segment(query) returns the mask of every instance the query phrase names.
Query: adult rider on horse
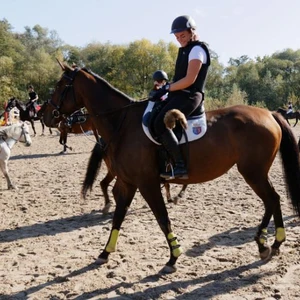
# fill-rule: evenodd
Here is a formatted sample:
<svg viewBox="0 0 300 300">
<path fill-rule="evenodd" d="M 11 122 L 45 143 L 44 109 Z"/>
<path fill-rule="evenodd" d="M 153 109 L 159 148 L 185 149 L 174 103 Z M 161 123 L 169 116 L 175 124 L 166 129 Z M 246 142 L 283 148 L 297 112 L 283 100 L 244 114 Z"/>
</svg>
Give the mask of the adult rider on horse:
<svg viewBox="0 0 300 300">
<path fill-rule="evenodd" d="M 171 28 L 171 34 L 174 34 L 181 47 L 179 49 L 176 62 L 175 70 L 175 74 L 172 82 L 165 85 L 154 94 L 151 100 L 156 101 L 160 101 L 163 96 L 168 93 L 167 103 L 154 120 L 154 130 L 160 141 L 174 161 L 173 175 L 171 171 L 162 173 L 160 176 L 168 180 L 174 178 L 188 179 L 188 174 L 187 169 L 175 135 L 172 130 L 166 128 L 164 122 L 164 117 L 167 111 L 174 109 L 178 109 L 187 116 L 204 113 L 204 108 L 203 104 L 204 98 L 204 88 L 208 70 L 210 63 L 210 56 L 209 51 L 204 42 L 199 41 L 196 32 L 196 22 L 189 16 L 183 15 L 174 19 Z"/>
<path fill-rule="evenodd" d="M 287 114 L 293 113 L 293 108 L 292 103 L 290 100 L 288 103 L 288 109 L 286 113 Z"/>
<path fill-rule="evenodd" d="M 29 110 L 29 111 L 33 111 L 34 115 L 35 117 L 37 113 L 36 106 L 37 103 L 36 102 L 38 99 L 38 94 L 34 91 L 34 87 L 31 85 L 30 84 L 28 88 L 29 96 L 29 100 L 26 104 L 26 108 L 30 109 Z"/>
</svg>

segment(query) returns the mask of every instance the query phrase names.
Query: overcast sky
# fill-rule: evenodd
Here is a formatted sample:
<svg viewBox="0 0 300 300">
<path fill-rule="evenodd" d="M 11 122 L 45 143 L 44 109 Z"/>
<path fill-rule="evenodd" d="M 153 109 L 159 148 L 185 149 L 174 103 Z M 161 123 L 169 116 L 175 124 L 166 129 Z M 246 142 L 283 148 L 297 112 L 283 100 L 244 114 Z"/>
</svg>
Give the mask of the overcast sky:
<svg viewBox="0 0 300 300">
<path fill-rule="evenodd" d="M 300 49 L 300 0 L 254 0 L 250 1 L 238 0 L 154 0 L 147 1 L 137 0 L 84 0 L 0 0 L 0 20 L 6 19 L 12 26 L 15 32 L 24 32 L 25 26 L 33 27 L 37 24 L 50 30 L 55 30 L 65 43 L 75 46 L 83 47 L 92 42 L 119 44 L 125 44 L 145 38 L 156 44 L 160 40 L 177 42 L 170 32 L 171 23 L 177 16 L 186 14 L 192 16 L 197 24 L 197 29 L 200 39 L 208 43 L 210 48 L 218 54 L 221 62 L 226 65 L 230 58 L 237 58 L 243 55 L 247 55 L 251 58 L 268 55 L 290 48 L 294 50 Z"/>
</svg>

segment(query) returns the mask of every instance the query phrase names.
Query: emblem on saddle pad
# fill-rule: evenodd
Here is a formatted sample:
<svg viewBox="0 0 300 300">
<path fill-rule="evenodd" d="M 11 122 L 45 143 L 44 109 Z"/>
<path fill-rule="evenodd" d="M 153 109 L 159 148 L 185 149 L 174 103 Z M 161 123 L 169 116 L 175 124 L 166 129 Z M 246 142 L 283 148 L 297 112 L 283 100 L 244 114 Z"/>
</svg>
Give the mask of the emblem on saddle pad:
<svg viewBox="0 0 300 300">
<path fill-rule="evenodd" d="M 196 135 L 197 135 L 201 134 L 202 130 L 201 124 L 198 120 L 198 119 L 194 121 L 193 120 L 192 127 L 192 132 Z"/>
<path fill-rule="evenodd" d="M 186 131 L 187 137 L 189 142 L 192 141 L 196 140 L 202 137 L 203 137 L 206 132 L 207 129 L 206 116 L 204 112 L 203 114 L 199 116 L 187 117 L 188 127 Z M 159 145 L 161 144 L 152 136 L 150 131 L 148 127 L 148 121 L 150 117 L 150 115 L 155 104 L 155 102 L 151 101 L 149 101 L 142 118 L 142 125 L 144 132 L 150 140 Z M 186 142 L 184 134 L 179 141 L 179 144 L 182 144 Z"/>
</svg>

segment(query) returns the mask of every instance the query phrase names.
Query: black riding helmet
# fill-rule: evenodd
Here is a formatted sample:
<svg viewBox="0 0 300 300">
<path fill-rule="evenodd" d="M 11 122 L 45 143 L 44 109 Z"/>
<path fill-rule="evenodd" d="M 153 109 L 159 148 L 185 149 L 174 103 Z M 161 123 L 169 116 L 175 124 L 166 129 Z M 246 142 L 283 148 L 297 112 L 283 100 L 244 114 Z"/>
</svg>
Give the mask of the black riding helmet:
<svg viewBox="0 0 300 300">
<path fill-rule="evenodd" d="M 196 24 L 194 20 L 190 16 L 186 15 L 181 15 L 183 16 L 180 16 L 175 19 L 174 20 L 171 27 L 171 31 L 170 33 L 172 34 L 184 31 L 188 29 L 196 29 Z"/>
<path fill-rule="evenodd" d="M 158 70 L 154 72 L 152 77 L 154 81 L 155 80 L 156 81 L 169 80 L 168 77 L 167 73 L 164 71 L 162 70 Z"/>
</svg>

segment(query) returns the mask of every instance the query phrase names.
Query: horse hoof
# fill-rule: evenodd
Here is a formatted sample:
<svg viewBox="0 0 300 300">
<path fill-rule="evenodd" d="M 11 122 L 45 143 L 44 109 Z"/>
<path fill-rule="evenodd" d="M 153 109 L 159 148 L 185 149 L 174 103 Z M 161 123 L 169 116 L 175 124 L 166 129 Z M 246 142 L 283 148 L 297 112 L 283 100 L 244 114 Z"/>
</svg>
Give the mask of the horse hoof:
<svg viewBox="0 0 300 300">
<path fill-rule="evenodd" d="M 280 254 L 280 250 L 277 248 L 272 248 L 272 253 L 271 251 L 272 256 L 278 256 Z"/>
<path fill-rule="evenodd" d="M 177 271 L 177 268 L 175 266 L 165 265 L 160 271 L 159 273 L 162 274 L 169 274 L 173 273 Z"/>
<path fill-rule="evenodd" d="M 176 196 L 173 198 L 173 202 L 176 206 L 179 202 L 179 197 L 177 196 Z"/>
<path fill-rule="evenodd" d="M 96 265 L 102 265 L 108 262 L 108 259 L 104 259 L 100 257 L 98 257 L 95 262 Z"/>
<path fill-rule="evenodd" d="M 17 186 L 13 185 L 9 185 L 11 186 L 8 186 L 8 190 L 18 190 Z"/>
<path fill-rule="evenodd" d="M 109 203 L 103 208 L 102 212 L 104 215 L 108 214 L 111 207 L 111 204 Z"/>
<path fill-rule="evenodd" d="M 261 251 L 260 256 L 261 260 L 268 260 L 271 256 L 271 252 L 272 252 L 270 247 L 268 246 L 266 246 L 266 248 L 262 253 Z"/>
</svg>

